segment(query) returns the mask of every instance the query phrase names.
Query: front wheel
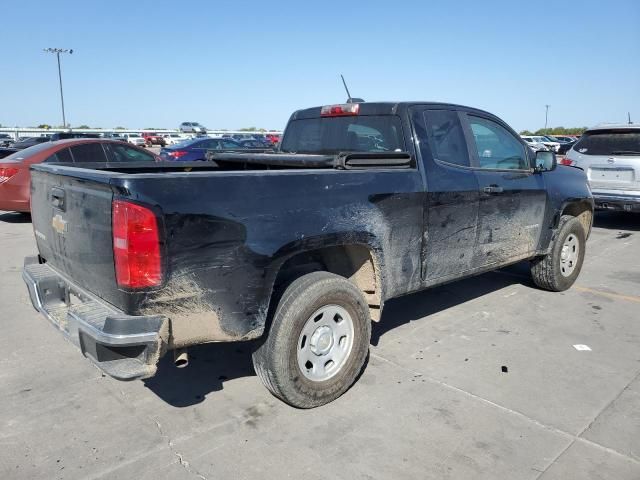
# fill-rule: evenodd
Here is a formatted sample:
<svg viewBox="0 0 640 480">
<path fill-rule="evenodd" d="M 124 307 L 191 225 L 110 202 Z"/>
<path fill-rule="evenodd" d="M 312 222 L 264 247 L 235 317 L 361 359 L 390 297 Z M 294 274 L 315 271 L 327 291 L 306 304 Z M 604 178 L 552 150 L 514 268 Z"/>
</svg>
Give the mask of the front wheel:
<svg viewBox="0 0 640 480">
<path fill-rule="evenodd" d="M 254 367 L 259 377 L 272 394 L 291 405 L 300 408 L 312 408 L 331 402 L 347 391 L 355 381 L 363 368 L 368 353 L 371 331 L 371 324 L 368 306 L 364 296 L 354 284 L 345 278 L 326 272 L 314 272 L 300 277 L 290 284 L 279 301 L 268 336 L 264 342 L 253 354 Z"/>
<path fill-rule="evenodd" d="M 561 218 L 557 234 L 553 242 L 550 253 L 531 262 L 531 271 L 534 282 L 538 287 L 552 291 L 564 291 L 571 287 L 580 273 L 584 260 L 586 245 L 586 237 L 584 229 L 578 218 L 564 214 Z"/>
</svg>

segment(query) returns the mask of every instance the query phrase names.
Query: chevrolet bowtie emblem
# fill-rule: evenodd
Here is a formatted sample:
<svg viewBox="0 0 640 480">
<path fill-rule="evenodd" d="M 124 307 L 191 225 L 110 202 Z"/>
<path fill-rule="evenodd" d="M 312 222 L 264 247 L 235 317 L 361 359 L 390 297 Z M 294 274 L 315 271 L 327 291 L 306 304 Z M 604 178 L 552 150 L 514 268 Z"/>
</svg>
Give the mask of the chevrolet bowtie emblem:
<svg viewBox="0 0 640 480">
<path fill-rule="evenodd" d="M 60 234 L 62 234 L 66 232 L 67 221 L 63 219 L 61 215 L 59 214 L 58 214 L 53 217 L 52 222 L 52 227 L 54 230 Z"/>
</svg>

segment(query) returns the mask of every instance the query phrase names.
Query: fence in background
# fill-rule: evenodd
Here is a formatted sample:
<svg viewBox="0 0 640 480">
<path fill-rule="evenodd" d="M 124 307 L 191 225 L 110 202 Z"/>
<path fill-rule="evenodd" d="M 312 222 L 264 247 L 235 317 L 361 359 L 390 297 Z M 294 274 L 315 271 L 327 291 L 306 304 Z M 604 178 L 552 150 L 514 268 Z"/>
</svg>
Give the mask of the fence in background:
<svg viewBox="0 0 640 480">
<path fill-rule="evenodd" d="M 46 135 L 61 132 L 67 132 L 71 130 L 67 129 L 59 129 L 53 128 L 49 129 L 10 127 L 0 127 L 0 133 L 11 134 L 16 141 L 20 137 L 32 137 Z M 183 134 L 179 130 L 171 129 L 145 130 L 147 129 L 127 129 L 123 130 L 107 129 L 73 129 L 72 132 L 89 133 L 109 133 L 113 132 L 121 134 L 130 133 L 156 132 L 162 134 L 169 134 L 174 133 Z M 221 130 L 207 130 L 207 135 L 213 135 L 218 136 L 226 134 L 276 134 L 281 135 L 282 131 L 269 131 L 265 132 L 253 131 Z M 184 133 L 184 135 L 189 135 L 189 133 Z"/>
</svg>

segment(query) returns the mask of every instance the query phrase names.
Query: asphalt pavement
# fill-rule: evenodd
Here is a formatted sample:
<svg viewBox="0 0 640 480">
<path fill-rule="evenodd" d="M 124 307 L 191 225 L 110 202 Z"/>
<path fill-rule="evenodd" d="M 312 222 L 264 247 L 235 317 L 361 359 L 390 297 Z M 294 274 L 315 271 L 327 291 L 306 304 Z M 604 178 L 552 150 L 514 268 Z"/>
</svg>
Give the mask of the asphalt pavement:
<svg viewBox="0 0 640 480">
<path fill-rule="evenodd" d="M 532 286 L 525 263 L 388 302 L 380 324 L 375 324 L 369 362 L 358 383 L 339 400 L 310 412 L 291 408 L 272 397 L 255 376 L 250 362 L 251 343 L 205 345 L 191 350 L 191 364 L 185 369 L 174 369 L 170 358 L 164 358 L 156 378 L 123 383 L 104 376 L 31 307 L 21 276 L 22 257 L 36 252 L 30 219 L 23 215 L 0 212 L 0 469 L 0 479 L 394 479 L 640 479 L 640 216 L 600 213 L 589 241 L 585 266 L 574 288 L 564 293 L 548 293 Z"/>
</svg>

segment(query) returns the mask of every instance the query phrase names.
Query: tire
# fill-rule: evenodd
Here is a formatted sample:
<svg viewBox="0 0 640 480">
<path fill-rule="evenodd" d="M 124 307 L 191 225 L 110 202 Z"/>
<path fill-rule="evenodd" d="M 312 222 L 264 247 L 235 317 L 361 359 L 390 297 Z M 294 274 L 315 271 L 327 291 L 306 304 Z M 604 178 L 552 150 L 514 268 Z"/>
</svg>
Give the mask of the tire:
<svg viewBox="0 0 640 480">
<path fill-rule="evenodd" d="M 275 311 L 270 329 L 264 342 L 253 354 L 253 363 L 257 375 L 272 394 L 292 406 L 299 408 L 314 408 L 331 402 L 347 391 L 356 380 L 363 369 L 368 353 L 371 331 L 371 323 L 368 305 L 361 291 L 349 280 L 329 272 L 313 272 L 297 278 L 285 290 Z M 310 358 L 305 364 L 303 357 Z"/>
<path fill-rule="evenodd" d="M 559 226 L 550 251 L 548 254 L 532 261 L 531 270 L 534 283 L 539 287 L 546 290 L 558 292 L 566 290 L 572 286 L 580 273 L 584 259 L 586 243 L 586 236 L 581 223 L 577 218 L 569 215 L 562 215 Z M 566 245 L 565 253 L 563 258 L 563 249 Z"/>
</svg>

